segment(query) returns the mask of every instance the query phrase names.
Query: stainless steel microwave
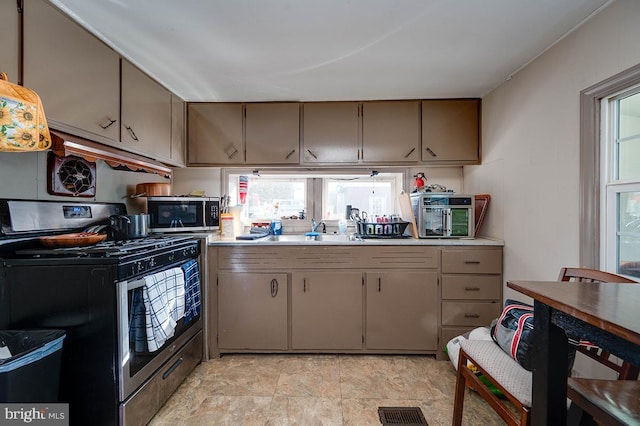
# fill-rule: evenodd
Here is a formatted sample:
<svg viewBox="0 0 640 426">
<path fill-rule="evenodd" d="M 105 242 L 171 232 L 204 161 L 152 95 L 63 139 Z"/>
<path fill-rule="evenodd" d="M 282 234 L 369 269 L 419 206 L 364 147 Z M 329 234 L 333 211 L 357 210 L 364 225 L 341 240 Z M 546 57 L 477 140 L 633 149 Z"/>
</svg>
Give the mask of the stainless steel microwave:
<svg viewBox="0 0 640 426">
<path fill-rule="evenodd" d="M 149 216 L 149 228 L 151 232 L 174 232 L 207 231 L 219 229 L 219 209 L 220 199 L 217 197 L 180 197 L 156 196 L 147 198 L 147 212 Z"/>
<path fill-rule="evenodd" d="M 418 229 L 419 238 L 474 238 L 475 228 L 475 203 L 473 195 L 463 195 L 452 193 L 417 193 L 411 195 L 412 206 Z"/>
</svg>

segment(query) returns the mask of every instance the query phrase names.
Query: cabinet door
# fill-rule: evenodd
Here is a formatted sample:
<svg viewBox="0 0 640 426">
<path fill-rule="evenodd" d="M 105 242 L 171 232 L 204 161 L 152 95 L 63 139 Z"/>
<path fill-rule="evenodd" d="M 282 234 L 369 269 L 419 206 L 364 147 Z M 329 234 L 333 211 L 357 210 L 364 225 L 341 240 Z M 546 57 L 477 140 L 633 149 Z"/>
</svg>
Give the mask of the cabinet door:
<svg viewBox="0 0 640 426">
<path fill-rule="evenodd" d="M 299 164 L 300 114 L 300 103 L 248 103 L 245 107 L 245 132 L 246 162 L 252 164 Z"/>
<path fill-rule="evenodd" d="M 188 164 L 204 165 L 211 164 L 244 164 L 243 131 L 243 108 L 241 103 L 189 103 L 187 109 L 187 121 L 188 131 L 187 135 L 188 153 Z"/>
<path fill-rule="evenodd" d="M 220 349 L 255 350 L 286 350 L 288 345 L 287 332 L 287 303 L 288 298 L 286 274 L 219 272 L 218 277 L 218 301 L 219 329 L 218 344 Z"/>
<path fill-rule="evenodd" d="M 0 3 L 0 28 L 2 28 L 3 40 L 0 44 L 0 58 L 2 58 L 2 62 L 0 66 L 0 72 L 5 72 L 10 82 L 18 84 L 19 36 L 19 16 L 16 2 L 4 1 Z"/>
<path fill-rule="evenodd" d="M 359 124 L 359 104 L 355 102 L 318 102 L 303 104 L 303 161 L 307 163 L 356 163 L 359 158 L 360 141 Z"/>
<path fill-rule="evenodd" d="M 186 138 L 185 125 L 185 102 L 178 97 L 172 94 L 171 97 L 171 114 L 172 118 L 171 125 L 171 162 L 179 166 L 185 166 L 185 153 L 186 149 L 185 142 Z"/>
<path fill-rule="evenodd" d="M 30 0 L 24 2 L 24 85 L 36 91 L 40 95 L 48 119 L 57 122 L 48 124 L 58 127 L 55 123 L 61 123 L 64 130 L 72 130 L 79 129 L 115 141 L 119 141 L 119 95 L 120 87 L 118 54 L 43 0 Z M 64 125 L 71 126 L 72 129 L 64 129 Z"/>
<path fill-rule="evenodd" d="M 403 271 L 382 272 L 366 273 L 366 349 L 411 350 L 436 350 L 438 334 L 438 307 L 437 272 Z"/>
<path fill-rule="evenodd" d="M 467 100 L 428 100 L 422 102 L 422 162 L 452 162 L 475 163 L 479 162 L 479 130 L 480 100 L 474 99 Z"/>
<path fill-rule="evenodd" d="M 418 162 L 420 158 L 420 101 L 390 101 L 388 102 L 364 102 L 362 108 L 362 130 L 363 136 L 362 161 L 367 162 Z"/>
<path fill-rule="evenodd" d="M 363 305 L 362 272 L 293 272 L 292 277 L 291 318 L 292 344 L 292 349 L 319 350 L 349 350 L 362 349 L 363 331 Z"/>
<path fill-rule="evenodd" d="M 124 148 L 158 159 L 171 159 L 171 93 L 134 66 L 123 59 L 122 64 L 122 75 L 121 138 Z"/>
</svg>

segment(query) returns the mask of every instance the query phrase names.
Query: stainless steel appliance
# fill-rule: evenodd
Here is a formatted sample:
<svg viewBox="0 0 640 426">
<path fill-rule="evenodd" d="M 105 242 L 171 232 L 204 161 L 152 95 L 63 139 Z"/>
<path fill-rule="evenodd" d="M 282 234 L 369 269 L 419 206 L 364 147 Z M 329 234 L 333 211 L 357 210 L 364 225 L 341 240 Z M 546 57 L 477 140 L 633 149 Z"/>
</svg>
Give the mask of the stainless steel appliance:
<svg viewBox="0 0 640 426">
<path fill-rule="evenodd" d="M 207 231 L 219 229 L 220 198 L 218 197 L 147 197 L 147 212 L 150 217 L 150 232 L 174 232 L 197 231 Z"/>
<path fill-rule="evenodd" d="M 411 195 L 412 206 L 418 229 L 419 238 L 473 238 L 475 228 L 474 195 L 463 195 L 447 192 L 445 193 L 416 193 Z"/>
<path fill-rule="evenodd" d="M 65 330 L 67 337 L 63 343 L 60 401 L 70 403 L 70 421 L 72 425 L 133 425 L 146 424 L 185 378 L 202 359 L 202 316 L 197 308 L 191 315 L 178 318 L 172 335 L 155 351 L 138 338 L 136 318 L 140 319 L 141 297 L 146 276 L 173 271 L 186 265 L 192 266 L 190 279 L 197 281 L 199 298 L 200 269 L 200 240 L 189 236 L 164 235 L 130 240 L 106 241 L 84 247 L 47 248 L 39 244 L 39 236 L 68 232 L 69 222 L 84 227 L 89 220 L 106 219 L 113 214 L 127 214 L 124 205 L 99 203 L 67 203 L 0 200 L 0 220 L 3 231 L 0 235 L 0 329 L 52 328 Z M 27 205 L 40 213 L 32 215 L 35 223 L 47 225 L 43 228 L 24 229 L 21 218 L 14 217 Z M 83 217 L 77 222 L 63 212 L 72 212 Z"/>
</svg>

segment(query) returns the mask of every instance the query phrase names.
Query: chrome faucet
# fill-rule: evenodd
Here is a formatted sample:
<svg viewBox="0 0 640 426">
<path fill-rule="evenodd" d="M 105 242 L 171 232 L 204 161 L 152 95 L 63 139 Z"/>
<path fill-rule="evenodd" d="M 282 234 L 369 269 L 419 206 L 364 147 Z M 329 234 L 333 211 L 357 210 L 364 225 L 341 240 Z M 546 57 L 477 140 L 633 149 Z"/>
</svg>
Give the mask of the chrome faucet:
<svg viewBox="0 0 640 426">
<path fill-rule="evenodd" d="M 313 217 L 311 220 L 311 232 L 317 232 L 317 230 L 321 225 L 323 229 L 323 231 L 321 232 L 326 233 L 326 225 L 324 221 L 322 219 L 320 222 L 316 222 L 316 221 Z"/>
</svg>

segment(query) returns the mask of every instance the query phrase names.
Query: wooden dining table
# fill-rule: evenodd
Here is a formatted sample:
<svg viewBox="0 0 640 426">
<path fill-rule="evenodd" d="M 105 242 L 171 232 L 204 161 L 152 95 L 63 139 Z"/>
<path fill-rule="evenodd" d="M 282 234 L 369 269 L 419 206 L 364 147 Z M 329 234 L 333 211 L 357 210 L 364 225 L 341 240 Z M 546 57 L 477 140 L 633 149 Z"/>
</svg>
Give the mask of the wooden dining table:
<svg viewBox="0 0 640 426">
<path fill-rule="evenodd" d="M 634 364 L 640 365 L 640 284 L 566 282 L 526 281 L 507 281 L 508 287 L 534 299 L 534 363 L 532 393 L 531 425 L 566 426 L 567 416 L 566 396 L 567 392 L 568 350 L 567 333 L 589 341 Z"/>
</svg>

